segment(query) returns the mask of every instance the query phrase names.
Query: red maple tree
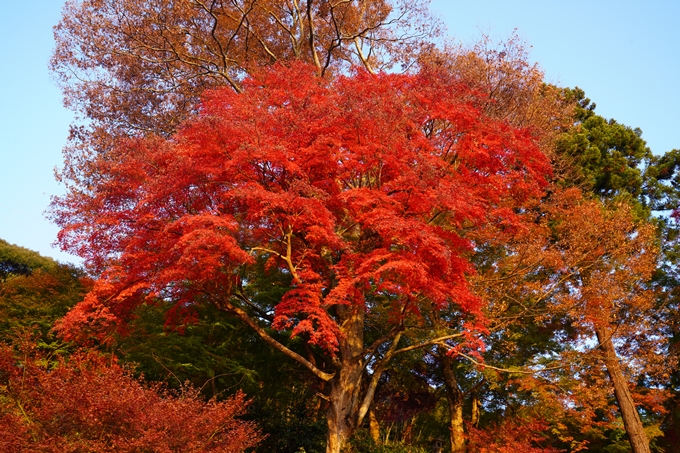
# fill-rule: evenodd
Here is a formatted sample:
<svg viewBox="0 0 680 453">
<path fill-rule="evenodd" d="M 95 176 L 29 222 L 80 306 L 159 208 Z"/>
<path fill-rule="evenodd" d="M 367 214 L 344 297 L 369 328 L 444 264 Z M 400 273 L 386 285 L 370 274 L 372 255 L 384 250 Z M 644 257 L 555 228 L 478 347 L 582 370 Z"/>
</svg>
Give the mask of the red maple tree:
<svg viewBox="0 0 680 453">
<path fill-rule="evenodd" d="M 211 303 L 240 318 L 272 346 L 307 367 L 316 377 L 328 383 L 328 452 L 337 452 L 366 414 L 382 369 L 395 354 L 446 339 L 471 340 L 481 323 L 480 299 L 471 293 L 466 278 L 474 270 L 467 257 L 473 245 L 463 232 L 491 221 L 506 228 L 521 227 L 516 210 L 527 198 L 538 196 L 549 166 L 530 132 L 484 116 L 477 93 L 453 78 L 426 71 L 412 75 L 358 73 L 333 79 L 317 78 L 312 67 L 300 63 L 264 70 L 243 82 L 243 94 L 226 89 L 209 92 L 201 105 L 201 113 L 184 124 L 172 139 L 147 137 L 124 141 L 90 161 L 65 195 L 54 202 L 54 218 L 61 227 L 61 247 L 82 256 L 93 271 L 101 275 L 93 291 L 60 323 L 61 332 L 68 338 L 121 325 L 141 303 L 172 303 L 176 313 L 190 316 L 194 304 Z M 282 297 L 271 305 L 258 304 L 257 283 L 265 272 L 276 272 L 290 279 Z M 300 355 L 271 337 L 269 327 L 303 336 L 321 358 Z M 432 313 L 447 307 L 446 329 L 423 335 L 422 309 Z M 362 388 L 367 370 L 374 372 Z"/>
</svg>

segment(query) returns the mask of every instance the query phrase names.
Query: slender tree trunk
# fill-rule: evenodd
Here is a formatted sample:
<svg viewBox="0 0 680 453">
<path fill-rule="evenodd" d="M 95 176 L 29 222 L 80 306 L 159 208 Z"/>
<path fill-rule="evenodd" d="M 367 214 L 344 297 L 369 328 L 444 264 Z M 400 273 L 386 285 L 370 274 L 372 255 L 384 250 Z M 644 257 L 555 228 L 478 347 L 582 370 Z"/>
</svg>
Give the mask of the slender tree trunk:
<svg viewBox="0 0 680 453">
<path fill-rule="evenodd" d="M 441 363 L 450 415 L 450 441 L 452 453 L 464 453 L 466 452 L 463 416 L 463 409 L 464 395 L 459 386 L 453 368 L 453 359 L 442 350 L 440 350 L 439 355 Z"/>
<path fill-rule="evenodd" d="M 369 427 L 370 435 L 375 445 L 380 445 L 380 426 L 375 414 L 375 413 L 372 407 L 369 411 Z"/>
<path fill-rule="evenodd" d="M 476 392 L 474 392 L 471 397 L 471 401 L 472 405 L 471 410 L 471 425 L 476 428 L 477 428 L 479 424 L 480 414 L 480 403 L 479 398 Z"/>
<path fill-rule="evenodd" d="M 649 443 L 645 433 L 643 427 L 639 414 L 636 409 L 626 380 L 621 370 L 620 364 L 613 345 L 610 329 L 607 326 L 595 327 L 596 334 L 602 351 L 603 351 L 606 368 L 613 385 L 616 398 L 633 453 L 650 453 Z"/>
</svg>

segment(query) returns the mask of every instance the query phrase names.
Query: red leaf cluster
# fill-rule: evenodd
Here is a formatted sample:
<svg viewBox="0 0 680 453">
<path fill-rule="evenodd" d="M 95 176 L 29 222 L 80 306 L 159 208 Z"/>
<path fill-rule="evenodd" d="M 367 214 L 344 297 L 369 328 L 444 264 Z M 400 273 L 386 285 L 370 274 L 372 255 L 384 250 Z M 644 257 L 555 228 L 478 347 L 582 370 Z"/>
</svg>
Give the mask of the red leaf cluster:
<svg viewBox="0 0 680 453">
<path fill-rule="evenodd" d="M 0 452 L 15 453 L 40 451 L 45 453 L 92 452 L 136 453 L 141 452 L 172 453 L 208 452 L 237 453 L 257 444 L 261 436 L 253 424 L 234 418 L 242 413 L 247 403 L 242 393 L 222 402 L 201 400 L 196 390 L 187 388 L 180 394 L 171 394 L 158 388 L 148 388 L 115 363 L 95 353 L 78 353 L 52 367 L 47 367 L 42 356 L 24 347 L 23 354 L 17 354 L 10 346 L 0 346 Z"/>
<path fill-rule="evenodd" d="M 543 435 L 550 427 L 544 420 L 531 418 L 529 419 L 514 419 L 508 420 L 490 429 L 484 430 L 469 427 L 469 435 L 468 452 L 473 453 L 558 453 L 562 450 L 546 445 L 549 441 L 547 437 Z"/>
</svg>

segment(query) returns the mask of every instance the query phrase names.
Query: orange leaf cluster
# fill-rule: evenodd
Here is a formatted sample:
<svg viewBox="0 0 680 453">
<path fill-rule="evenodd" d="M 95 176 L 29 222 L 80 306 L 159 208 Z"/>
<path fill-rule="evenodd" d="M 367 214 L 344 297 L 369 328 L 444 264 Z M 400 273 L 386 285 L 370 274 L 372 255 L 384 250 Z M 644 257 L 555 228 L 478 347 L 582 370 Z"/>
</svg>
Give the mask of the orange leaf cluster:
<svg viewBox="0 0 680 453">
<path fill-rule="evenodd" d="M 163 453 L 208 453 L 237 453 L 257 444 L 261 436 L 252 423 L 237 419 L 247 404 L 242 393 L 224 401 L 202 401 L 196 390 L 187 387 L 181 395 L 165 392 L 158 387 L 148 388 L 115 363 L 92 352 L 79 352 L 49 368 L 44 364 L 45 357 L 34 351 L 32 344 L 24 343 L 20 355 L 7 345 L 0 346 L 0 452 L 7 453 L 29 452 L 63 453 L 88 451 L 94 453 L 113 452 L 130 453 L 144 451 Z"/>
</svg>

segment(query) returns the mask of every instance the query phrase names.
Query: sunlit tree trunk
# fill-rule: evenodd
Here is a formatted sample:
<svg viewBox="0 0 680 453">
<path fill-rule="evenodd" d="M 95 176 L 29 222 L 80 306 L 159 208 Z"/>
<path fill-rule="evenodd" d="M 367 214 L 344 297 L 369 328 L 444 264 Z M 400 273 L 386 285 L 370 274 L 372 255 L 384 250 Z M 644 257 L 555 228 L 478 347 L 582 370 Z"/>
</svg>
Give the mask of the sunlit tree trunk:
<svg viewBox="0 0 680 453">
<path fill-rule="evenodd" d="M 597 338 L 604 356 L 607 371 L 614 388 L 615 397 L 619 407 L 621 415 L 632 449 L 633 453 L 650 453 L 649 443 L 643 428 L 642 422 L 634 404 L 630 390 L 627 381 L 623 375 L 618 358 L 616 354 L 612 340 L 612 334 L 610 330 L 607 326 L 600 326 L 595 328 Z"/>
<path fill-rule="evenodd" d="M 369 411 L 369 427 L 370 435 L 375 445 L 379 445 L 381 443 L 380 436 L 380 426 L 375 414 L 374 410 L 371 408 Z"/>
<path fill-rule="evenodd" d="M 442 350 L 439 354 L 443 373 L 450 416 L 450 444 L 452 453 L 465 453 L 466 449 L 463 415 L 463 407 L 464 395 L 459 386 L 453 368 L 453 359 Z"/>
<path fill-rule="evenodd" d="M 342 334 L 339 343 L 339 349 L 335 364 L 336 368 L 336 375 L 330 381 L 329 406 L 327 414 L 327 424 L 328 428 L 326 453 L 340 453 L 352 435 L 356 427 L 356 418 L 358 410 L 362 376 L 364 371 L 363 366 L 363 354 L 364 340 L 363 336 L 364 322 L 364 312 L 362 307 L 339 307 L 338 309 L 341 319 L 340 330 Z"/>
<path fill-rule="evenodd" d="M 472 394 L 471 403 L 472 403 L 471 414 L 471 425 L 474 427 L 478 427 L 479 423 L 480 415 L 480 403 L 479 398 L 476 392 Z"/>
</svg>

